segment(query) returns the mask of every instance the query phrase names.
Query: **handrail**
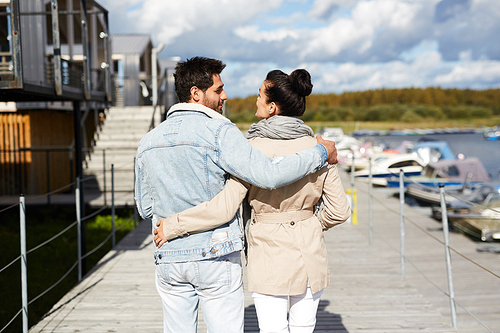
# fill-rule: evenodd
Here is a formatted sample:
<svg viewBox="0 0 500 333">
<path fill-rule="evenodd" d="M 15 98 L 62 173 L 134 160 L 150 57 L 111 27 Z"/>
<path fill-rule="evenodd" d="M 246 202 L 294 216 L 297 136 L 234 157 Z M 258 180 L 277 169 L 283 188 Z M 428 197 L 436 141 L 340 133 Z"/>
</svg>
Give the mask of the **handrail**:
<svg viewBox="0 0 500 333">
<path fill-rule="evenodd" d="M 73 145 L 55 145 L 53 146 L 42 146 L 22 147 L 14 149 L 0 149 L 0 154 L 14 154 L 30 152 L 31 153 L 43 154 L 43 153 L 47 154 L 46 161 L 47 183 L 50 183 L 52 166 L 54 164 L 49 162 L 49 154 L 53 153 L 55 154 L 67 152 L 72 154 L 75 150 Z M 138 148 L 132 147 L 111 147 L 103 148 L 90 147 L 82 149 L 82 153 L 87 154 L 91 152 L 102 151 L 134 151 Z M 17 193 L 26 191 L 22 183 L 20 184 L 16 183 L 7 189 L 6 195 L 10 195 L 13 191 Z M 56 193 L 75 185 L 75 182 L 71 182 L 68 186 L 36 196 L 44 196 Z M 125 167 L 131 165 L 127 162 L 115 166 L 118 173 L 122 170 L 129 170 L 129 168 Z M 92 171 L 92 174 L 97 176 L 109 171 L 104 169 L 100 171 Z M 15 161 L 16 168 L 23 168 L 23 162 L 17 160 Z M 73 174 L 72 165 L 70 162 L 69 166 L 70 170 L 69 173 L 70 179 L 73 179 Z M 85 176 L 80 180 L 83 182 L 92 178 L 89 176 Z M 9 172 L 14 172 L 12 167 Z M 89 171 L 84 174 L 90 175 Z M 46 188 L 50 191 L 50 186 Z M 50 203 L 50 197 L 47 201 Z"/>
<path fill-rule="evenodd" d="M 28 306 L 46 294 L 64 280 L 74 269 L 79 264 L 82 259 L 86 258 L 97 251 L 99 249 L 113 236 L 117 230 L 120 230 L 130 224 L 133 219 L 135 223 L 135 213 L 119 227 L 115 229 L 113 224 L 112 230 L 103 242 L 102 242 L 77 260 L 59 279 L 59 280 L 39 294 L 31 299 L 27 304 Z M 47 240 L 26 251 L 24 255 L 30 254 L 53 241 L 76 226 L 78 221 L 75 221 Z M 4 331 L 24 310 L 27 314 L 27 308 L 22 307 L 0 331 L 0 333 Z M 111 207 L 108 205 L 104 205 L 100 209 L 82 218 L 81 221 L 87 220 L 97 215 L 105 209 Z M 75 185 L 75 181 L 60 188 L 45 194 L 40 195 L 35 197 L 44 196 L 49 196 L 71 186 Z M 23 253 L 1 269 L 0 268 L 0 273 L 7 269 L 19 260 L 23 258 Z M 18 206 L 21 204 L 17 203 L 0 211 L 0 213 L 7 211 L 7 210 Z M 133 193 L 133 191 L 127 191 L 117 198 L 120 199 Z M 23 321 L 26 319 L 23 315 Z M 24 220 L 22 216 L 20 220 Z"/>
<path fill-rule="evenodd" d="M 490 274 L 500 280 L 500 275 L 497 274 L 463 254 L 459 251 L 451 246 L 447 245 L 447 248 L 471 263 L 485 272 Z M 410 222 L 412 225 L 425 234 L 442 245 L 446 245 L 443 241 L 431 234 L 417 223 L 407 216 L 403 216 L 405 220 Z M 429 282 L 445 295 L 448 297 L 452 297 L 450 294 L 443 290 L 428 277 L 405 255 L 405 260 L 410 262 L 415 269 Z M 457 303 L 462 308 L 481 325 L 490 332 L 492 332 L 482 321 L 464 306 L 456 301 L 456 300 L 453 296 L 453 302 Z M 400 215 L 400 212 L 395 210 L 385 204 L 387 203 L 381 200 L 376 196 L 372 196 L 372 200 L 374 199 L 382 206 L 387 210 L 393 214 Z M 376 233 L 391 249 L 397 253 L 400 253 L 400 250 L 394 248 L 380 233 Z M 406 177 L 402 178 L 413 183 L 413 180 Z M 368 191 L 360 190 L 366 194 L 370 192 Z M 399 177 L 399 174 L 395 174 L 393 175 Z"/>
<path fill-rule="evenodd" d="M 454 193 L 447 193 L 446 195 L 454 198 L 463 202 L 486 209 L 491 210 L 495 212 L 500 213 L 500 211 L 496 209 L 491 207 L 485 206 L 479 203 L 474 203 L 466 200 L 453 194 Z M 422 184 L 416 182 L 410 177 L 404 176 L 404 179 L 414 185 L 420 186 L 421 188 L 428 189 L 432 189 L 432 187 Z M 389 170 L 389 173 L 394 176 L 399 178 L 399 173 L 395 173 Z M 447 178 L 443 178 L 444 181 Z"/>
<path fill-rule="evenodd" d="M 475 262 L 469 258 L 462 254 L 451 246 L 449 246 L 450 250 L 451 250 L 465 259 L 469 260 L 472 263 L 476 265 L 487 272 L 500 279 L 500 275 L 496 274 L 488 269 Z M 441 244 L 444 245 L 444 242 L 428 232 L 422 228 L 416 223 L 412 221 L 408 218 L 405 218 L 412 224 L 430 237 L 434 239 Z M 500 213 L 498 210 L 479 204 L 468 201 L 448 193 L 446 194 L 464 202 L 491 210 Z M 391 209 L 385 205 L 383 201 L 382 201 L 376 197 L 372 197 L 390 211 L 394 213 L 398 214 L 400 213 Z M 422 187 L 431 189 L 431 187 L 421 184 L 416 183 L 410 178 L 405 176 L 404 179 L 414 184 L 420 185 Z M 395 176 L 399 177 L 399 174 L 391 173 Z"/>
<path fill-rule="evenodd" d="M 17 317 L 21 314 L 23 309 L 20 309 L 14 316 L 0 331 L 0 333 L 4 331 Z"/>
</svg>

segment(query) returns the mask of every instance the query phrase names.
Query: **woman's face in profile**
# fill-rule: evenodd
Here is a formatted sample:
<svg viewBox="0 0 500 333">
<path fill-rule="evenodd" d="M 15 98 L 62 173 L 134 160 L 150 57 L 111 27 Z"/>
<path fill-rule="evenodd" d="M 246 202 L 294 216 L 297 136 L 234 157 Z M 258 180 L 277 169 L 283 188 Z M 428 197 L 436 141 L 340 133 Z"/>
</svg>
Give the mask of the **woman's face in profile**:
<svg viewBox="0 0 500 333">
<path fill-rule="evenodd" d="M 265 85 L 266 81 L 264 81 L 261 86 L 259 90 L 259 92 L 256 103 L 257 109 L 255 116 L 261 119 L 266 119 L 270 117 L 270 107 L 271 105 L 267 103 L 267 96 L 265 95 L 266 87 Z"/>
</svg>

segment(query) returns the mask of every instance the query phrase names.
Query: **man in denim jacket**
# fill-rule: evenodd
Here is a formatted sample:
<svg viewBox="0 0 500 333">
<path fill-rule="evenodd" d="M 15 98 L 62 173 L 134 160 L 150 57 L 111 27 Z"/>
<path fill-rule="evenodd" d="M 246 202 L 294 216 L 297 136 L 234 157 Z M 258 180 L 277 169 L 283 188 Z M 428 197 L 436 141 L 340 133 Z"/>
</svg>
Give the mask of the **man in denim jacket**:
<svg viewBox="0 0 500 333">
<path fill-rule="evenodd" d="M 228 176 L 232 175 L 259 187 L 270 189 L 287 185 L 320 168 L 327 162 L 336 162 L 336 150 L 333 142 L 318 139 L 322 144 L 298 154 L 281 157 L 269 158 L 251 146 L 237 127 L 221 114 L 223 103 L 227 98 L 220 75 L 225 66 L 220 60 L 195 57 L 177 65 L 175 76 L 175 89 L 181 103 L 172 106 L 167 114 L 167 119 L 143 137 L 138 148 L 135 169 L 136 176 L 135 197 L 140 215 L 144 218 L 152 218 L 153 230 L 158 220 L 209 200 L 222 190 Z M 155 246 L 156 284 L 163 306 L 164 332 L 181 333 L 197 332 L 197 310 L 200 303 L 209 332 L 243 332 L 244 301 L 240 252 L 243 248 L 243 233 L 241 220 L 238 214 L 231 221 L 211 230 L 178 238 Z"/>
</svg>

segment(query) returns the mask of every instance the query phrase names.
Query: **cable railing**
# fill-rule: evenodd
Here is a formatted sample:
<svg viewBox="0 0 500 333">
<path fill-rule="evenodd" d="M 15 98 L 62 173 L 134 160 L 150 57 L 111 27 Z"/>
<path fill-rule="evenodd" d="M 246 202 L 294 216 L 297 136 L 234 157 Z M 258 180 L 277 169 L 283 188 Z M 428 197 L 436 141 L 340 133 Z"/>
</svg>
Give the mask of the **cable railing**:
<svg viewBox="0 0 500 333">
<path fill-rule="evenodd" d="M 0 149 L 0 173 L 1 177 L 0 186 L 0 195 L 4 196 L 15 195 L 19 193 L 33 193 L 34 188 L 44 191 L 40 196 L 47 198 L 47 203 L 50 204 L 50 200 L 52 195 L 69 189 L 75 185 L 74 170 L 74 156 L 75 150 L 73 146 L 45 146 L 10 149 Z M 97 177 L 109 172 L 109 166 L 105 167 L 107 153 L 119 151 L 136 151 L 138 147 L 109 147 L 105 148 L 89 147 L 85 147 L 81 149 L 84 156 L 84 165 L 88 165 L 93 157 L 102 158 L 103 164 L 102 169 L 93 171 L 93 176 Z M 115 167 L 118 172 L 128 170 L 129 162 L 124 162 L 119 164 L 115 163 Z M 86 181 L 89 176 L 81 179 L 82 182 Z"/>
<path fill-rule="evenodd" d="M 450 246 L 447 235 L 449 227 L 447 218 L 448 212 L 445 197 L 445 186 L 440 185 L 440 204 L 443 227 L 443 231 L 444 241 L 433 235 L 422 227 L 416 222 L 404 214 L 404 192 L 405 182 L 409 183 L 416 184 L 411 177 L 405 177 L 402 169 L 399 174 L 391 172 L 393 176 L 400 179 L 400 186 L 399 190 L 401 210 L 397 211 L 390 207 L 382 200 L 372 194 L 372 187 L 371 161 L 370 159 L 368 190 L 369 202 L 369 207 L 368 216 L 370 244 L 372 244 L 373 223 L 372 206 L 371 202 L 374 200 L 390 212 L 401 216 L 400 247 L 399 251 L 393 246 L 380 234 L 375 232 L 378 238 L 382 239 L 390 248 L 401 256 L 401 273 L 404 278 L 404 262 L 408 261 L 416 270 L 422 276 L 442 293 L 450 299 L 450 307 L 452 318 L 452 323 L 455 329 L 457 329 L 457 322 L 455 304 L 457 304 L 469 315 L 483 327 L 490 332 L 493 331 L 485 324 L 471 311 L 455 299 L 453 287 L 453 276 L 451 272 L 451 261 L 449 251 L 454 253 L 489 275 L 500 280 L 500 276 L 491 270 L 465 255 L 458 250 Z M 415 227 L 426 235 L 445 247 L 445 253 L 447 264 L 447 271 L 449 291 L 447 292 L 441 288 L 434 282 L 413 262 L 405 255 L 405 248 L 404 237 L 405 237 L 404 224 L 405 220 L 409 222 Z M 488 209 L 496 213 L 500 213 L 498 209 L 478 203 L 465 200 L 461 197 L 450 193 L 453 198 L 484 209 Z M 354 173 L 351 169 L 351 197 L 355 191 L 354 188 L 355 180 Z M 351 201 L 353 211 L 356 204 L 352 196 Z M 432 188 L 421 184 L 418 185 L 432 190 Z"/>
<path fill-rule="evenodd" d="M 137 216 L 136 212 L 117 228 L 115 226 L 115 202 L 126 197 L 133 195 L 133 190 L 125 191 L 115 199 L 114 180 L 114 172 L 117 171 L 112 163 L 111 168 L 111 200 L 110 204 L 105 204 L 101 207 L 90 214 L 81 217 L 80 196 L 81 187 L 84 182 L 93 177 L 84 177 L 81 182 L 77 177 L 76 182 L 71 183 L 57 189 L 41 195 L 37 195 L 33 197 L 40 197 L 52 195 L 66 190 L 74 186 L 75 192 L 74 203 L 76 207 L 77 216 L 77 220 L 73 222 L 51 237 L 30 249 L 26 251 L 26 199 L 22 194 L 19 198 L 19 202 L 11 205 L 1 210 L 0 213 L 4 213 L 14 208 L 19 207 L 21 253 L 22 254 L 0 269 L 0 274 L 19 261 L 21 262 L 21 289 L 22 306 L 20 310 L 0 329 L 0 333 L 4 331 L 22 314 L 23 319 L 23 332 L 27 332 L 28 328 L 28 307 L 52 290 L 64 280 L 78 267 L 78 281 L 82 280 L 81 262 L 100 249 L 112 238 L 112 247 L 115 247 L 115 236 L 116 232 L 130 225 L 133 220 L 135 228 L 137 224 Z M 49 244 L 75 228 L 77 226 L 77 232 L 78 252 L 77 259 L 65 273 L 54 283 L 36 296 L 32 297 L 28 301 L 27 287 L 27 255 L 32 253 Z M 81 246 L 82 238 L 80 232 L 81 224 L 98 215 L 105 210 L 111 208 L 112 227 L 110 233 L 97 245 L 93 249 L 88 251 L 84 254 L 81 253 Z M 103 170 L 104 174 L 108 170 Z M 135 211 L 135 204 L 133 208 Z"/>
</svg>

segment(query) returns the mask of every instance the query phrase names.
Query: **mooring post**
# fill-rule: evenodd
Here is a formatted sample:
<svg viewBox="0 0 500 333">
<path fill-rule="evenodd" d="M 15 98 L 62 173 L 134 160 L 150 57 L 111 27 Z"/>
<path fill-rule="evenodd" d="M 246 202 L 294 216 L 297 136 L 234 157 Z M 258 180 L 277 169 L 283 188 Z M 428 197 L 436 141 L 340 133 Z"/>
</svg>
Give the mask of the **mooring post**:
<svg viewBox="0 0 500 333">
<path fill-rule="evenodd" d="M 114 186 L 114 164 L 112 164 L 111 167 L 111 183 L 112 201 L 111 205 L 112 225 L 112 247 L 114 247 L 116 238 L 115 237 L 115 198 L 114 193 L 115 195 Z"/>
<path fill-rule="evenodd" d="M 447 271 L 448 283 L 449 294 L 450 300 L 450 307 L 453 327 L 457 330 L 457 318 L 455 301 L 452 270 L 451 257 L 449 245 L 449 231 L 447 215 L 447 210 L 445 197 L 445 193 L 444 184 L 439 184 L 440 191 L 440 195 L 442 218 L 443 234 L 444 238 L 445 252 Z"/>
<path fill-rule="evenodd" d="M 20 239 L 21 261 L 21 283 L 22 305 L 22 313 L 23 333 L 28 333 L 28 297 L 27 274 L 27 262 L 26 239 L 26 225 L 25 196 L 21 194 L 20 199 Z"/>
<path fill-rule="evenodd" d="M 405 234 L 404 211 L 405 196 L 404 189 L 404 172 L 401 168 L 400 173 L 400 194 L 399 192 L 400 200 L 400 236 L 401 258 L 401 273 L 402 277 L 405 277 Z"/>
</svg>

